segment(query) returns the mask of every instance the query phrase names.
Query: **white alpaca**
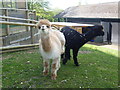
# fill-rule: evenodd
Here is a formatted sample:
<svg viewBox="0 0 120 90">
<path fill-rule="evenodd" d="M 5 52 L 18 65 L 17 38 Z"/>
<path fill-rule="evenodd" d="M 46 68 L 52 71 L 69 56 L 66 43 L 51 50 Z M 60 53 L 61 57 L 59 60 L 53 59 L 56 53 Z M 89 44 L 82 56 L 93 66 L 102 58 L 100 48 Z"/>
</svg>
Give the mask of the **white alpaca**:
<svg viewBox="0 0 120 90">
<path fill-rule="evenodd" d="M 39 21 L 37 25 L 37 27 L 39 30 L 40 38 L 39 42 L 39 46 L 40 52 L 43 58 L 43 62 L 44 68 L 43 73 L 44 75 L 48 75 L 49 69 L 49 67 L 50 59 L 54 60 L 52 61 L 51 72 L 51 79 L 55 80 L 57 76 L 57 72 L 60 67 L 60 58 L 62 53 L 64 53 L 64 50 L 65 40 L 64 36 L 60 31 L 56 30 L 52 30 L 51 27 L 50 22 L 48 20 L 44 19 L 43 19 Z"/>
</svg>

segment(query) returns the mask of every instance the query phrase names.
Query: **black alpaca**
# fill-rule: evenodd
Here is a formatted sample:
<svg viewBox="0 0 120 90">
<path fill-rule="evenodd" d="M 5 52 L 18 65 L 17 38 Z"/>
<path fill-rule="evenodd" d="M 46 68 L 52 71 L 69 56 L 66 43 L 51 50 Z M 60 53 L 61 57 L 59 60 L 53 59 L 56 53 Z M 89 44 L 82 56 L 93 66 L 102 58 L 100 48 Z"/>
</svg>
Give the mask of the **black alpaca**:
<svg viewBox="0 0 120 90">
<path fill-rule="evenodd" d="M 84 34 L 81 34 L 75 30 L 69 27 L 64 27 L 61 29 L 61 33 L 62 31 L 64 35 L 66 40 L 65 48 L 65 52 L 62 56 L 63 64 L 66 64 L 68 59 L 70 59 L 70 49 L 74 50 L 73 51 L 73 55 L 74 63 L 76 66 L 79 66 L 77 59 L 77 56 L 79 49 L 80 48 L 86 43 L 97 36 L 103 36 L 104 34 L 103 27 L 100 25 L 94 25 L 96 26 L 89 27 L 85 27 L 83 28 Z"/>
</svg>

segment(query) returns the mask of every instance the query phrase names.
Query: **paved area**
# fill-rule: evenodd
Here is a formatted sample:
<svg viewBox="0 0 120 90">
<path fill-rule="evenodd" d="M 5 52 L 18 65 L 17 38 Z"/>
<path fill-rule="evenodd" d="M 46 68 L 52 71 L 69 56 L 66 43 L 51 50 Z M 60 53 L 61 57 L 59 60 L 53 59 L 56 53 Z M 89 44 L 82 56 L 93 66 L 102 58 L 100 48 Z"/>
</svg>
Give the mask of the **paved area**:
<svg viewBox="0 0 120 90">
<path fill-rule="evenodd" d="M 116 50 L 119 50 L 120 52 L 120 45 L 114 44 L 109 45 L 104 43 L 98 43 L 92 42 L 88 42 L 88 44 L 91 44 L 96 45 L 102 47 L 108 48 Z"/>
<path fill-rule="evenodd" d="M 120 45 L 117 45 L 113 44 L 111 45 L 103 45 L 100 47 L 111 48 L 109 49 L 119 50 L 120 51 L 119 47 L 120 49 Z"/>
</svg>

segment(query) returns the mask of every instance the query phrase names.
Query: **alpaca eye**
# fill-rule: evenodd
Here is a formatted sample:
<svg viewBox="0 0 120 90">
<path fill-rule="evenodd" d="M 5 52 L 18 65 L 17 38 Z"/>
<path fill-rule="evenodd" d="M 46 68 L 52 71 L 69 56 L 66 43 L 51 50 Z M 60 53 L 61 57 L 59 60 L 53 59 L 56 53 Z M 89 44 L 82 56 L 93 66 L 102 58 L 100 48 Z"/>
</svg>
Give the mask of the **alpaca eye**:
<svg viewBox="0 0 120 90">
<path fill-rule="evenodd" d="M 49 28 L 49 26 L 46 27 Z"/>
<path fill-rule="evenodd" d="M 42 26 L 38 26 L 38 29 L 42 28 L 40 27 Z"/>
</svg>

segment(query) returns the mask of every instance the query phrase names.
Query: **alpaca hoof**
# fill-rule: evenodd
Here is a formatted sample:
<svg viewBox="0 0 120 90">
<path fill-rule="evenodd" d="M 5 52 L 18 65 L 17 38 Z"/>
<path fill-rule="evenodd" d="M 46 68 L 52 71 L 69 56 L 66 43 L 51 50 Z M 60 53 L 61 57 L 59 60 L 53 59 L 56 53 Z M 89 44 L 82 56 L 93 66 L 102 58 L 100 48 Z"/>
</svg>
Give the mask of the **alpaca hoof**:
<svg viewBox="0 0 120 90">
<path fill-rule="evenodd" d="M 79 64 L 75 64 L 77 66 L 81 66 Z"/>
<path fill-rule="evenodd" d="M 52 80 L 56 80 L 57 75 L 53 74 L 52 74 L 51 78 Z"/>
<path fill-rule="evenodd" d="M 66 65 L 66 62 L 63 61 L 63 65 Z"/>
<path fill-rule="evenodd" d="M 56 77 L 51 77 L 52 80 L 56 80 Z"/>
<path fill-rule="evenodd" d="M 48 71 L 47 70 L 43 72 L 43 75 L 46 76 L 48 75 Z"/>
<path fill-rule="evenodd" d="M 67 62 L 64 58 L 63 60 L 63 64 L 66 65 Z"/>
</svg>

